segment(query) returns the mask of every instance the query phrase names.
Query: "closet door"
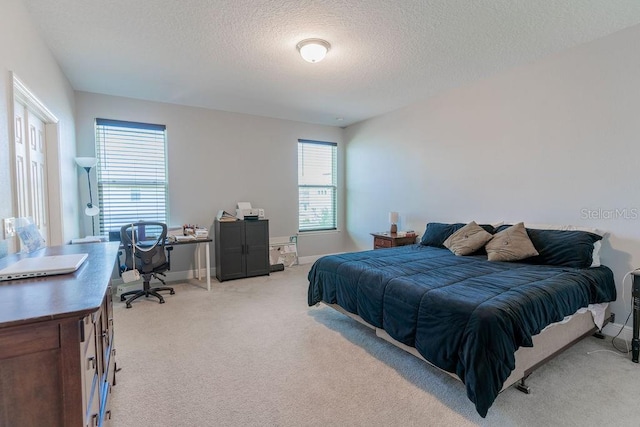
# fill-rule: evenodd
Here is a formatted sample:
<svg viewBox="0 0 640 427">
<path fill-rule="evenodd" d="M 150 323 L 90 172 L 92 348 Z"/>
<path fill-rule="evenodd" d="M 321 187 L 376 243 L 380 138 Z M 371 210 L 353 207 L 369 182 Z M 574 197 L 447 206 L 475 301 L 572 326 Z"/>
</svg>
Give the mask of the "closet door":
<svg viewBox="0 0 640 427">
<path fill-rule="evenodd" d="M 26 108 L 21 104 L 15 101 L 14 106 L 14 132 L 15 138 L 14 142 L 15 164 L 15 186 L 17 206 L 17 216 L 28 216 L 29 210 L 29 194 L 28 171 L 29 167 L 28 152 L 28 145 L 26 133 L 27 126 L 26 121 Z"/>
<path fill-rule="evenodd" d="M 14 144 L 15 162 L 15 174 L 17 209 L 17 217 L 30 217 L 34 222 L 47 242 L 49 242 L 48 206 L 47 191 L 46 142 L 44 122 L 17 100 L 14 104 L 14 126 L 15 140 Z"/>
<path fill-rule="evenodd" d="M 29 175 L 31 207 L 30 214 L 45 240 L 49 242 L 48 227 L 47 172 L 46 167 L 46 150 L 45 123 L 27 109 L 27 118 L 29 150 Z"/>
</svg>

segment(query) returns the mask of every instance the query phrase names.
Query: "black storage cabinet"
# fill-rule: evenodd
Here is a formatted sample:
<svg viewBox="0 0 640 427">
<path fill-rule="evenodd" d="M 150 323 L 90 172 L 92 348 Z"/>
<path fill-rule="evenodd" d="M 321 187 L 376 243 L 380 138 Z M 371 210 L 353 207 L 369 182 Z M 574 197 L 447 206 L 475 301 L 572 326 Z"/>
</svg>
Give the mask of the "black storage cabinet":
<svg viewBox="0 0 640 427">
<path fill-rule="evenodd" d="M 226 222 L 221 222 L 216 219 L 214 223 L 215 231 L 215 262 L 216 276 L 219 281 L 265 275 L 269 275 L 270 271 L 269 258 L 269 239 L 268 220 L 242 220 Z"/>
</svg>

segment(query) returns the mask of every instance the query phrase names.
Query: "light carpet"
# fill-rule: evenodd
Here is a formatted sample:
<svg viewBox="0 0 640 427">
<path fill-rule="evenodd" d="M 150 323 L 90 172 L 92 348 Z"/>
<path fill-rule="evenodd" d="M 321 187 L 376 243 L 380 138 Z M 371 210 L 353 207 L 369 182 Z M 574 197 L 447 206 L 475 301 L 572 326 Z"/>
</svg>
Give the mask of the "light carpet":
<svg viewBox="0 0 640 427">
<path fill-rule="evenodd" d="M 198 281 L 174 285 L 177 294 L 165 297 L 166 303 L 161 305 L 153 298 L 137 300 L 129 310 L 118 299 L 114 302 L 115 342 L 119 371 L 111 402 L 114 426 L 373 426 L 594 426 L 599 425 L 640 426 L 640 366 L 631 362 L 629 356 L 612 353 L 610 342 L 588 337 L 536 371 L 528 381 L 533 393 L 526 395 L 512 388 L 500 394 L 485 419 L 480 417 L 466 395 L 463 384 L 377 337 L 372 330 L 326 306 L 307 307 L 307 276 L 310 265 L 302 265 L 261 277 L 212 284 L 211 293 Z"/>
</svg>

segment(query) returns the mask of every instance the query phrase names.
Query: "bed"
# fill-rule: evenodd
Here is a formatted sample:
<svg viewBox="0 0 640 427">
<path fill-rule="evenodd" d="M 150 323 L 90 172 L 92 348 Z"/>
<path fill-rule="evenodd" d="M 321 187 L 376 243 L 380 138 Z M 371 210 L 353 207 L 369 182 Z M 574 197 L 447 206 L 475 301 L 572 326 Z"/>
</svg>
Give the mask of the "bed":
<svg viewBox="0 0 640 427">
<path fill-rule="evenodd" d="M 493 256 L 483 247 L 466 256 L 457 255 L 442 245 L 444 241 L 466 224 L 428 224 L 420 243 L 409 246 L 325 256 L 316 261 L 309 272 L 308 305 L 312 306 L 323 302 L 375 329 L 378 335 L 458 378 L 465 384 L 467 395 L 483 418 L 501 390 L 526 376 L 540 363 L 568 345 L 599 328 L 608 315 L 603 305 L 616 299 L 616 291 L 612 270 L 593 261 L 594 244 L 602 238 L 590 232 L 561 230 L 537 231 L 526 227 L 526 232 L 537 250 L 537 255 L 516 261 L 488 261 Z M 483 227 L 495 238 L 508 228 Z M 600 324 L 595 326 L 591 311 L 598 314 Z"/>
</svg>

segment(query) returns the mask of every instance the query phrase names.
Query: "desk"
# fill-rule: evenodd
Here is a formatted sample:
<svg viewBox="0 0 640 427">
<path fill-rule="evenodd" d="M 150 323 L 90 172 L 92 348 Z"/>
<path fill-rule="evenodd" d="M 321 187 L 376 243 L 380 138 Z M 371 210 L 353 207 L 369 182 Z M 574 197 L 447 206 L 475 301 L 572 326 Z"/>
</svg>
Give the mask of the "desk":
<svg viewBox="0 0 640 427">
<path fill-rule="evenodd" d="M 205 258 L 206 276 L 207 290 L 210 291 L 211 287 L 210 260 L 210 244 L 213 240 L 210 238 L 200 238 L 191 240 L 173 241 L 165 240 L 165 247 L 168 248 L 178 247 L 180 246 L 196 244 L 196 267 L 197 269 L 196 276 L 198 280 L 202 280 L 201 273 L 201 254 L 200 250 L 203 243 L 205 247 Z M 145 242 L 137 242 L 144 247 Z M 153 244 L 156 241 L 149 241 L 149 245 Z M 119 247 L 123 250 L 123 245 Z"/>
<path fill-rule="evenodd" d="M 207 290 L 210 291 L 211 289 L 210 258 L 210 243 L 213 239 L 207 238 L 205 239 L 199 239 L 187 240 L 172 242 L 167 241 L 165 245 L 167 247 L 174 247 L 193 244 L 196 244 L 196 254 L 197 276 L 198 280 L 201 280 L 201 256 L 200 249 L 203 243 L 205 247 L 205 258 L 206 274 Z"/>
</svg>

